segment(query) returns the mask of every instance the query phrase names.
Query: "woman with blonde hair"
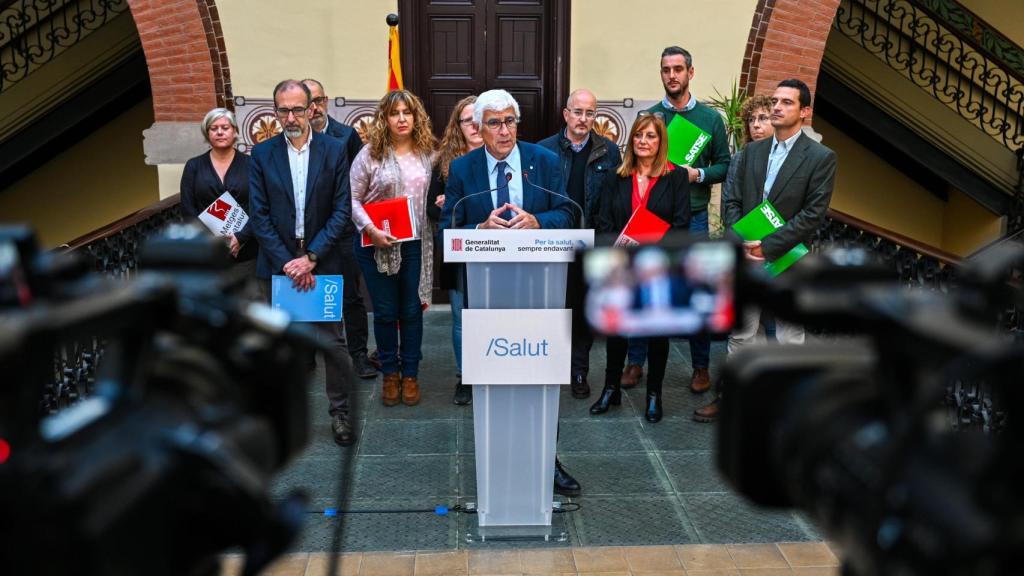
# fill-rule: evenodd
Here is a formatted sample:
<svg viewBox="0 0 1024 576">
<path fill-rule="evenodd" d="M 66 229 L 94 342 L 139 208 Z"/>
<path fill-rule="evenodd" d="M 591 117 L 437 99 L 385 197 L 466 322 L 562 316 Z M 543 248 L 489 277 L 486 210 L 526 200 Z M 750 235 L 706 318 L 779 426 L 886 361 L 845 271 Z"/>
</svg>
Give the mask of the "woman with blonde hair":
<svg viewBox="0 0 1024 576">
<path fill-rule="evenodd" d="M 383 374 L 382 401 L 386 407 L 398 404 L 414 405 L 419 402 L 418 367 L 422 356 L 423 310 L 429 305 L 432 287 L 433 239 L 426 218 L 426 199 L 434 156 L 435 139 L 430 120 L 419 98 L 407 90 L 394 90 L 384 96 L 379 103 L 368 136 L 368 143 L 354 159 L 350 173 L 353 221 L 358 231 L 367 235 L 373 245 L 361 247 L 361 234 L 354 235 L 355 251 L 372 299 L 374 312 L 374 332 Z M 420 238 L 401 242 L 373 224 L 364 205 L 401 197 L 411 198 Z"/>
<path fill-rule="evenodd" d="M 427 205 L 427 214 L 436 224 L 440 219 L 440 213 L 445 201 L 444 193 L 451 161 L 482 145 L 483 140 L 473 119 L 474 104 L 477 96 L 469 96 L 456 103 L 441 140 L 438 156 L 433 171 Z M 440 287 L 449 291 L 452 313 L 452 340 L 457 369 L 455 392 L 453 402 L 458 405 L 466 405 L 472 402 L 472 387 L 463 385 L 461 379 L 461 342 L 462 332 L 461 320 L 465 294 L 461 267 L 455 264 L 444 264 L 440 277 Z"/>
<path fill-rule="evenodd" d="M 687 172 L 676 168 L 668 159 L 668 138 L 664 122 L 658 113 L 640 113 L 632 126 L 623 159 L 616 178 L 606 180 L 598 200 L 595 232 L 602 234 L 620 234 L 633 214 L 642 206 L 670 225 L 669 231 L 688 231 L 690 218 L 690 202 Z M 662 417 L 661 390 L 667 364 L 669 345 L 669 337 L 652 337 L 648 339 L 649 370 L 646 381 L 647 395 L 645 406 L 645 418 L 650 422 L 658 422 Z M 607 362 L 604 388 L 599 399 L 590 408 L 591 415 L 606 413 L 611 405 L 619 405 L 621 401 L 620 381 L 626 359 L 628 345 L 625 337 L 608 337 L 606 342 Z"/>
</svg>

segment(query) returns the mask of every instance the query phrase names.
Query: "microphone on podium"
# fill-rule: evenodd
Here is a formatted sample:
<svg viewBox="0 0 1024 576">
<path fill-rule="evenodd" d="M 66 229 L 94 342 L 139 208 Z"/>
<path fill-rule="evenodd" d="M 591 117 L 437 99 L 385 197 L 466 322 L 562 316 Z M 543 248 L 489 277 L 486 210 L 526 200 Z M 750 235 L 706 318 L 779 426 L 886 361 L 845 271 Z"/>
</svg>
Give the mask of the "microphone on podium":
<svg viewBox="0 0 1024 576">
<path fill-rule="evenodd" d="M 580 228 L 585 228 L 585 211 L 581 205 L 566 194 L 559 193 L 539 185 L 530 180 L 528 171 L 523 170 L 523 180 L 536 188 L 549 194 L 555 195 L 564 198 L 570 202 L 579 210 L 580 216 Z"/>
<path fill-rule="evenodd" d="M 456 222 L 456 210 L 459 205 L 460 204 L 467 199 L 472 197 L 484 194 L 489 194 L 496 191 L 503 186 L 498 186 L 494 188 L 473 193 L 464 196 L 457 201 L 452 207 L 452 223 L 451 228 L 455 229 L 459 227 Z M 505 185 L 506 187 L 512 178 L 512 173 L 508 172 L 505 175 Z"/>
</svg>

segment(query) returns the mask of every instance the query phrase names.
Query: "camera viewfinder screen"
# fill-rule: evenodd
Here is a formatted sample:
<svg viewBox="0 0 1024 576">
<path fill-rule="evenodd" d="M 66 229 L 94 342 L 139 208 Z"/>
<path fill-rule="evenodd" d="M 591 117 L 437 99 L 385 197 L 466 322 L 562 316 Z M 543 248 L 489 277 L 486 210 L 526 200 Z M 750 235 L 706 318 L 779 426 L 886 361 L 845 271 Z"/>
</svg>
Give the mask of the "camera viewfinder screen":
<svg viewBox="0 0 1024 576">
<path fill-rule="evenodd" d="M 678 249 L 650 246 L 632 249 L 618 248 L 598 248 L 588 251 L 584 257 L 584 272 L 587 285 L 586 318 L 596 332 L 607 335 L 634 336 L 688 335 L 701 333 L 724 334 L 732 329 L 735 319 L 735 280 L 737 260 L 736 248 L 727 242 L 698 242 Z"/>
</svg>

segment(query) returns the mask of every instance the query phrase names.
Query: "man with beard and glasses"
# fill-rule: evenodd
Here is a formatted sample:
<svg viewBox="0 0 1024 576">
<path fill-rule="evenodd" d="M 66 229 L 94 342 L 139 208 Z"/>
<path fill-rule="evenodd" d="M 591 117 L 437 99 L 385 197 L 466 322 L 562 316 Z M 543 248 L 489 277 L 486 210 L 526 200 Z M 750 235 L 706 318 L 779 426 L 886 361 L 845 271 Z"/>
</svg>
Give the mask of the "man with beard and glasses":
<svg viewBox="0 0 1024 576">
<path fill-rule="evenodd" d="M 352 360 L 356 373 L 362 378 L 374 378 L 377 374 L 377 370 L 368 359 L 368 328 L 367 311 L 360 286 L 362 277 L 353 249 L 353 237 L 355 229 L 352 220 L 348 219 L 345 223 L 340 242 L 342 272 L 345 279 L 343 301 L 343 315 L 347 339 L 347 348 Z M 335 138 L 342 142 L 350 167 L 363 145 L 358 133 L 351 127 L 330 117 L 327 112 L 329 99 L 322 84 L 317 80 L 308 77 L 301 82 L 310 90 L 312 98 L 311 114 L 309 122 L 314 132 Z"/>
<path fill-rule="evenodd" d="M 662 116 L 666 127 L 670 126 L 677 114 L 710 135 L 711 139 L 691 165 L 682 167 L 688 172 L 690 186 L 691 214 L 689 229 L 690 237 L 699 238 L 708 238 L 708 211 L 711 185 L 725 181 L 731 158 L 724 122 L 717 111 L 699 102 L 689 89 L 689 85 L 694 75 L 692 56 L 687 50 L 677 46 L 669 46 L 662 51 L 660 73 L 665 92 L 663 100 L 648 110 Z M 711 388 L 709 371 L 710 359 L 710 339 L 706 336 L 696 335 L 689 338 L 693 372 L 691 377 L 690 388 L 693 393 L 704 393 Z M 630 339 L 627 366 L 623 373 L 621 384 L 624 388 L 635 386 L 642 373 L 642 366 L 646 357 L 646 341 L 642 339 Z"/>
<path fill-rule="evenodd" d="M 578 89 L 569 94 L 563 114 L 566 125 L 564 130 L 537 143 L 558 154 L 569 197 L 584 209 L 584 222 L 579 221 L 579 214 L 574 211 L 576 227 L 593 228 L 598 197 L 606 179 L 615 178 L 615 171 L 622 162 L 620 151 L 615 143 L 592 131 L 597 112 L 597 98 L 588 89 Z M 582 263 L 579 258 L 568 267 L 566 303 L 572 311 L 571 394 L 578 399 L 586 398 L 591 394 L 588 380 L 590 351 L 593 343 L 593 337 L 584 317 L 584 287 Z"/>
<path fill-rule="evenodd" d="M 254 146 L 250 166 L 250 198 L 252 227 L 259 246 L 256 272 L 263 298 L 269 302 L 271 298 L 271 276 L 286 275 L 298 290 L 307 291 L 316 286 L 316 275 L 343 274 L 340 242 L 345 224 L 350 218 L 349 162 L 343 143 L 334 138 L 314 133 L 309 122 L 312 94 L 304 84 L 296 80 L 284 80 L 273 89 L 274 110 L 283 127 L 283 133 Z M 355 378 L 340 322 L 315 322 L 318 338 L 326 338 L 333 352 L 324 355 L 325 381 L 334 440 L 338 445 L 349 446 L 355 442 L 356 436 L 349 415 L 349 394 L 347 389 Z"/>
</svg>

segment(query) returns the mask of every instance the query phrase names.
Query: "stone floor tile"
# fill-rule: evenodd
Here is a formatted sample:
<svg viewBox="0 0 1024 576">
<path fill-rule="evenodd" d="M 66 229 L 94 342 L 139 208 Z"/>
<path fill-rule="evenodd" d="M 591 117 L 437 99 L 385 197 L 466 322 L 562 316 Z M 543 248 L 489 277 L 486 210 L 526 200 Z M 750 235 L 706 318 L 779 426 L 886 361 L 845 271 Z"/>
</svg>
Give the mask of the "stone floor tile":
<svg viewBox="0 0 1024 576">
<path fill-rule="evenodd" d="M 415 571 L 415 554 L 411 553 L 363 553 L 359 576 L 413 576 Z"/>
<path fill-rule="evenodd" d="M 744 545 L 729 545 L 728 549 L 737 568 L 743 569 L 764 568 L 790 568 L 785 559 L 774 544 L 746 544 Z"/>
<path fill-rule="evenodd" d="M 260 573 L 264 576 L 304 576 L 310 555 L 303 553 L 285 555 L 279 558 L 272 564 Z"/>
<path fill-rule="evenodd" d="M 220 576 L 240 576 L 244 566 L 244 557 L 237 554 L 233 554 L 229 555 L 223 555 L 221 558 L 221 567 Z"/>
<path fill-rule="evenodd" d="M 781 543 L 777 546 L 791 567 L 832 567 L 840 565 L 838 559 L 824 542 L 801 542 L 799 543 Z"/>
<path fill-rule="evenodd" d="M 722 570 L 689 570 L 686 572 L 687 576 L 739 576 L 740 572 L 734 569 L 724 569 Z"/>
<path fill-rule="evenodd" d="M 336 571 L 334 576 L 358 576 L 360 569 L 362 558 L 362 553 L 349 553 L 340 555 Z M 326 553 L 314 553 L 309 555 L 309 561 L 305 576 L 328 576 L 328 572 L 330 559 L 330 555 Z"/>
<path fill-rule="evenodd" d="M 576 569 L 581 573 L 616 572 L 623 572 L 628 573 L 629 567 L 622 547 L 588 547 L 586 548 L 573 548 L 573 553 Z"/>
<path fill-rule="evenodd" d="M 683 566 L 687 571 L 730 570 L 736 567 L 726 545 L 712 545 L 698 544 L 696 545 L 682 545 L 676 546 L 676 552 Z"/>
<path fill-rule="evenodd" d="M 793 576 L 793 571 L 789 568 L 753 568 L 751 569 L 743 569 L 739 570 L 740 576 Z"/>
<path fill-rule="evenodd" d="M 627 571 L 623 572 L 582 572 L 578 573 L 578 576 L 633 576 L 630 572 Z"/>
<path fill-rule="evenodd" d="M 571 549 L 525 549 L 520 551 L 520 558 L 522 569 L 525 573 L 534 574 L 541 574 L 576 573 L 576 567 Z"/>
<path fill-rule="evenodd" d="M 812 567 L 794 568 L 792 573 L 796 576 L 841 576 L 841 569 L 838 565 L 833 567 Z"/>
<path fill-rule="evenodd" d="M 683 568 L 672 546 L 645 546 L 641 547 L 628 547 L 623 550 L 632 573 L 677 570 L 682 570 Z"/>
<path fill-rule="evenodd" d="M 415 576 L 459 576 L 468 574 L 468 554 L 463 550 L 446 552 L 421 552 L 416 554 L 415 565 Z"/>
<path fill-rule="evenodd" d="M 634 571 L 630 573 L 634 576 L 687 576 L 687 574 L 684 570 L 680 569 L 678 570 L 670 570 L 648 571 Z"/>
<path fill-rule="evenodd" d="M 468 564 L 469 574 L 476 575 L 503 575 L 514 574 L 518 575 L 522 573 L 522 567 L 519 550 L 469 550 L 468 555 Z"/>
</svg>

